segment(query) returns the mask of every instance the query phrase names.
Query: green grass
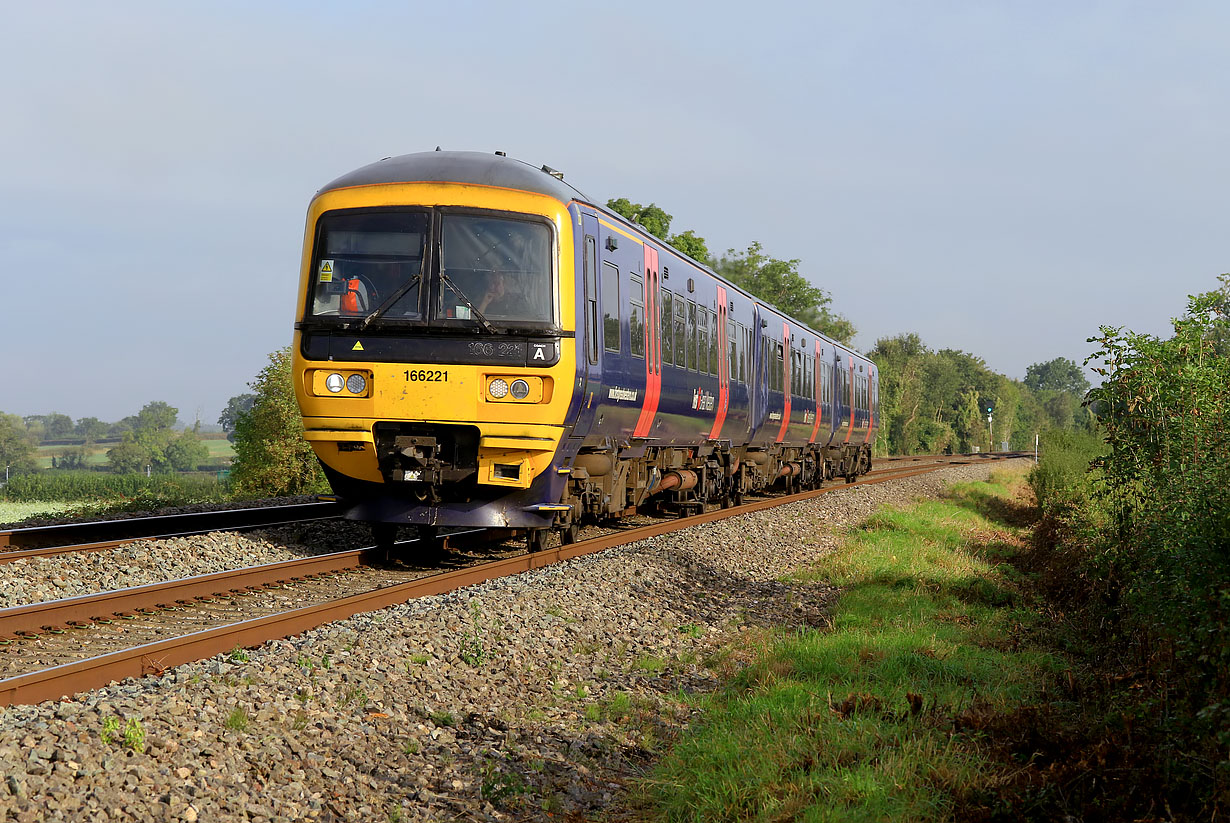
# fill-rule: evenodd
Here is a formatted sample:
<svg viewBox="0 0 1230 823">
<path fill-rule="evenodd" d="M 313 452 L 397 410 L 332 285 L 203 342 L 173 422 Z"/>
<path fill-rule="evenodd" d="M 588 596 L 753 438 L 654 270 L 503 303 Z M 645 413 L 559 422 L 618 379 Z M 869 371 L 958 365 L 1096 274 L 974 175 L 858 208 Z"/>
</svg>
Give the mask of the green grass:
<svg viewBox="0 0 1230 823">
<path fill-rule="evenodd" d="M 751 659 L 718 693 L 697 699 L 704 719 L 691 727 L 644 785 L 644 799 L 658 817 L 673 820 L 939 820 L 949 818 L 962 797 L 975 797 L 996 780 L 996 766 L 980 755 L 976 734 L 968 731 L 971 717 L 1005 711 L 1037 698 L 1062 661 L 1026 643 L 1026 630 L 1040 620 L 1012 584 L 1015 573 L 1002 562 L 1015 551 L 1014 529 L 984 518 L 987 499 L 1010 493 L 1006 480 L 962 487 L 950 498 L 877 514 L 850 533 L 844 547 L 796 579 L 832 581 L 845 589 L 836 607 L 832 631 L 780 629 L 764 633 L 752 648 L 735 649 L 720 660 Z"/>
<path fill-rule="evenodd" d="M 70 502 L 16 502 L 0 500 L 0 523 L 17 523 L 28 518 L 39 516 L 54 515 L 73 511 L 84 505 L 84 501 Z"/>
</svg>

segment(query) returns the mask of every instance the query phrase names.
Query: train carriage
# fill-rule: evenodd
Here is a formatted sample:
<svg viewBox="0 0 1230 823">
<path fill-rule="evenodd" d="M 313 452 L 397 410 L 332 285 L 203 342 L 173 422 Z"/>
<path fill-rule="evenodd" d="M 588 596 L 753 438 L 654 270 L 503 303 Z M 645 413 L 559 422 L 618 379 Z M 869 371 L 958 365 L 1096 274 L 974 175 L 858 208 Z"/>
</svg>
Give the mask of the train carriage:
<svg viewBox="0 0 1230 823">
<path fill-rule="evenodd" d="M 553 527 L 569 542 L 583 520 L 619 515 L 645 505 L 685 512 L 712 502 L 728 504 L 769 486 L 810 487 L 833 475 L 850 479 L 869 468 L 878 410 L 874 364 L 741 290 L 632 223 L 594 203 L 548 168 L 539 169 L 500 155 L 438 151 L 386 159 L 339 178 L 318 192 L 308 211 L 292 366 L 307 436 L 337 494 L 352 504 L 348 516 L 378 524 L 384 541 L 402 524 L 430 535 L 443 525 L 526 529 L 533 549 Z"/>
</svg>

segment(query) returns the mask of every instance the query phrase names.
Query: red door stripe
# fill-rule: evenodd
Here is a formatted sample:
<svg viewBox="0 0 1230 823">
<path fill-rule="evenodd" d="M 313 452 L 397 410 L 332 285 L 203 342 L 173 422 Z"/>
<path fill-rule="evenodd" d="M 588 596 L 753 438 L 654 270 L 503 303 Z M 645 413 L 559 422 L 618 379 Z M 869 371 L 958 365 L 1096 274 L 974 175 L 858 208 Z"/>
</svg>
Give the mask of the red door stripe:
<svg viewBox="0 0 1230 823">
<path fill-rule="evenodd" d="M 644 402 L 633 433 L 633 437 L 647 437 L 651 430 L 659 403 L 661 384 L 660 320 L 658 306 L 658 251 L 645 244 L 644 249 L 645 276 L 644 281 L 644 322 L 646 339 L 645 352 L 645 366 L 646 372 Z"/>
</svg>

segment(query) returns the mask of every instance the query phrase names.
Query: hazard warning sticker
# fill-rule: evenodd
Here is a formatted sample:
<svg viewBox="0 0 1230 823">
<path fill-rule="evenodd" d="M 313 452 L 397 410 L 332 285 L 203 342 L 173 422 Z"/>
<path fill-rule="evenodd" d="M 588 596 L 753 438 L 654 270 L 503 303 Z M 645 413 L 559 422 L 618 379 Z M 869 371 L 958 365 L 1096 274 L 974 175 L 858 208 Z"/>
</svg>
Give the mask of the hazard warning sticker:
<svg viewBox="0 0 1230 823">
<path fill-rule="evenodd" d="M 331 282 L 333 278 L 334 262 L 335 261 L 327 259 L 320 261 L 319 274 L 319 282 Z"/>
</svg>

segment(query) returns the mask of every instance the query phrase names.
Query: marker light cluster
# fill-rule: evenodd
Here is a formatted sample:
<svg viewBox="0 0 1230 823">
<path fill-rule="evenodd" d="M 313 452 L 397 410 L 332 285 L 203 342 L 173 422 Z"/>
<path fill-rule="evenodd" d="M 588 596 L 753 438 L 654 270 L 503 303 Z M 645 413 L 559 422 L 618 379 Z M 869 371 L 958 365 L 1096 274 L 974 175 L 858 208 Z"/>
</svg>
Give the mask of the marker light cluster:
<svg viewBox="0 0 1230 823">
<path fill-rule="evenodd" d="M 507 377 L 488 377 L 487 382 L 487 392 L 489 399 L 506 402 L 540 402 L 543 394 L 542 379 L 536 377 L 528 379 Z"/>
<path fill-rule="evenodd" d="M 324 389 L 333 394 L 341 394 L 344 390 L 353 395 L 365 395 L 368 388 L 367 378 L 364 374 L 358 373 L 343 374 L 334 372 L 327 375 L 324 380 Z"/>
</svg>

